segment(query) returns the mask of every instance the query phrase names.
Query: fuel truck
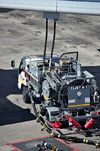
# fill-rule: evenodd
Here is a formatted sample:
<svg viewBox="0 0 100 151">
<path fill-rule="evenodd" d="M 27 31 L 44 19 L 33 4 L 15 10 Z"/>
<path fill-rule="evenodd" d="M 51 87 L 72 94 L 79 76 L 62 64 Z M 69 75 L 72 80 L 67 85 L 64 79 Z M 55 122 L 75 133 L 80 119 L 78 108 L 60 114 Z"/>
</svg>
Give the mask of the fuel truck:
<svg viewBox="0 0 100 151">
<path fill-rule="evenodd" d="M 82 71 L 81 65 L 78 61 L 78 52 L 66 52 L 68 53 L 64 53 L 60 56 L 53 54 L 52 59 L 51 61 L 50 59 L 50 55 L 45 54 L 45 62 L 43 58 L 44 56 L 42 55 L 32 55 L 23 57 L 20 63 L 18 73 L 18 88 L 22 90 L 22 94 L 24 102 L 26 103 L 30 103 L 34 104 L 35 109 L 35 116 L 40 115 L 44 116 L 46 120 L 52 124 L 52 126 L 56 127 L 60 127 L 59 123 L 62 125 L 63 122 L 67 122 L 67 127 L 73 126 L 77 128 L 78 129 L 82 129 L 83 127 L 87 129 L 94 123 L 95 119 L 100 118 L 100 93 L 93 75 L 87 71 Z M 84 125 L 79 124 L 84 121 Z"/>
</svg>

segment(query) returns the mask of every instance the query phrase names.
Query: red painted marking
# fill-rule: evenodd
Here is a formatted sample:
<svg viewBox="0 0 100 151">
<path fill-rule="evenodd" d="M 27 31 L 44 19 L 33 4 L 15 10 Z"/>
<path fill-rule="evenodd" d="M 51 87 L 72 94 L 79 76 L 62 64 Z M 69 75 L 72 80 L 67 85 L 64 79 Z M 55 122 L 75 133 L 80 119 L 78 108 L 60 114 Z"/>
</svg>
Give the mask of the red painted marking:
<svg viewBox="0 0 100 151">
<path fill-rule="evenodd" d="M 20 142 L 25 142 L 33 140 L 40 139 L 48 137 L 51 137 L 49 136 L 43 136 L 45 137 L 41 137 L 29 139 L 21 141 L 14 142 L 12 143 L 8 143 L 7 145 L 15 149 L 10 151 L 18 150 L 16 151 L 22 151 L 14 146 L 13 145 L 13 144 L 22 143 Z"/>
<path fill-rule="evenodd" d="M 72 144 L 76 144 L 74 142 L 70 141 L 68 141 L 72 143 L 70 144 L 69 144 L 66 142 L 64 142 L 66 141 L 58 138 L 54 138 L 57 140 L 68 146 L 74 150 L 72 151 L 80 151 L 72 146 L 70 145 Z"/>
<path fill-rule="evenodd" d="M 19 151 L 23 151 L 19 149 L 12 145 L 14 144 L 21 143 L 21 142 L 25 142 L 33 140 L 45 138 L 50 137 L 50 135 L 47 136 L 41 137 L 29 139 L 21 141 L 19 141 L 11 143 L 6 144 L 14 149 L 15 150 L 9 150 L 12 151 L 16 150 Z M 80 151 L 72 146 L 70 145 L 73 144 L 76 144 L 70 141 L 72 143 L 70 144 L 67 144 L 64 140 L 57 138 L 54 137 L 55 139 L 68 146 L 74 150 L 72 151 Z"/>
</svg>

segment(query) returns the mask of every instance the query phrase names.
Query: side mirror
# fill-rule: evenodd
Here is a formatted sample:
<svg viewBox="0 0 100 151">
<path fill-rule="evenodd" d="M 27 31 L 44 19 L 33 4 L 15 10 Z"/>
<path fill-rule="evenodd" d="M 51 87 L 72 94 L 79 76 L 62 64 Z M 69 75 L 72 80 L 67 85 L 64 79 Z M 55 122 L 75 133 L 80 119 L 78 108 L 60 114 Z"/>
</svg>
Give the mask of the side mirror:
<svg viewBox="0 0 100 151">
<path fill-rule="evenodd" d="M 11 63 L 11 67 L 14 68 L 15 66 L 15 60 L 12 60 Z"/>
</svg>

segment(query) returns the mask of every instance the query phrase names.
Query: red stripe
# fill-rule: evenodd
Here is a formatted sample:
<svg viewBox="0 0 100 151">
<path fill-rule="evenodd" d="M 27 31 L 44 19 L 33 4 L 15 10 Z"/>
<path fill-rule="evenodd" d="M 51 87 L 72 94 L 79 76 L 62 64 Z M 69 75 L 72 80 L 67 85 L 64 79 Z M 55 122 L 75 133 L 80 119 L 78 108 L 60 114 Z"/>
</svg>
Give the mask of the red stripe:
<svg viewBox="0 0 100 151">
<path fill-rule="evenodd" d="M 15 150 L 10 150 L 12 151 L 16 150 L 19 151 L 23 151 L 19 149 L 12 145 L 14 144 L 21 143 L 21 142 L 25 142 L 33 140 L 45 138 L 50 137 L 50 135 L 47 136 L 41 137 L 29 139 L 21 141 L 19 141 L 11 143 L 6 144 L 14 149 Z M 55 139 L 68 146 L 74 150 L 72 151 L 80 151 L 72 146 L 70 145 L 75 143 L 71 142 L 71 144 L 67 144 L 65 141 L 58 138 L 55 138 Z"/>
</svg>

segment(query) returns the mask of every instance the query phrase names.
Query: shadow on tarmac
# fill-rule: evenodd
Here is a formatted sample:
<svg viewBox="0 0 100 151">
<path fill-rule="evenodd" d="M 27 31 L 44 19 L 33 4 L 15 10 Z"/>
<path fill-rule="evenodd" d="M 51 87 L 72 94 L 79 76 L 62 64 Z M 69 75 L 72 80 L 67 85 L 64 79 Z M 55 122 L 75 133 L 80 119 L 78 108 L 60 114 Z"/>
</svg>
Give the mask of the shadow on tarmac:
<svg viewBox="0 0 100 151">
<path fill-rule="evenodd" d="M 21 92 L 17 87 L 17 82 L 18 76 L 17 78 L 18 72 L 18 70 L 16 69 L 8 70 L 4 70 L 0 69 L 0 126 L 3 125 L 12 124 L 22 122 L 33 120 L 35 119 L 35 117 L 31 112 L 30 114 L 30 109 L 24 109 L 19 106 L 18 106 L 10 101 L 10 100 L 7 99 L 7 96 L 14 94 L 16 95 L 17 94 L 21 94 Z M 16 98 L 13 99 L 16 99 L 16 101 L 19 101 L 16 96 Z"/>
<path fill-rule="evenodd" d="M 5 13 L 15 10 L 13 9 L 0 8 L 0 13 Z"/>
<path fill-rule="evenodd" d="M 82 71 L 86 71 L 85 70 L 92 74 L 94 77 L 94 78 L 97 82 L 97 86 L 99 87 L 99 92 L 100 90 L 100 66 L 84 66 L 83 68 L 82 66 Z"/>
<path fill-rule="evenodd" d="M 7 96 L 14 94 L 21 94 L 21 92 L 17 87 L 18 71 L 17 69 L 8 70 L 4 70 L 0 69 L 0 125 L 4 125 L 17 123 L 22 122 L 33 120 L 35 119 L 35 117 L 31 112 L 30 114 L 30 109 L 24 109 L 19 106 L 18 106 L 10 101 L 10 100 L 7 99 Z M 97 80 L 97 85 L 99 88 L 100 91 L 100 66 L 88 66 L 86 67 L 82 67 L 82 71 L 86 71 L 85 70 L 89 72 L 94 75 L 96 82 Z M 19 101 L 17 97 L 16 96 L 16 101 Z M 100 121 L 99 124 L 100 126 Z"/>
</svg>

